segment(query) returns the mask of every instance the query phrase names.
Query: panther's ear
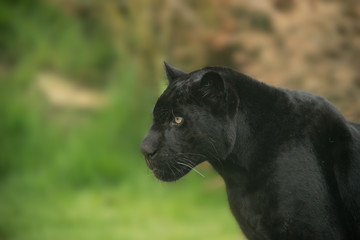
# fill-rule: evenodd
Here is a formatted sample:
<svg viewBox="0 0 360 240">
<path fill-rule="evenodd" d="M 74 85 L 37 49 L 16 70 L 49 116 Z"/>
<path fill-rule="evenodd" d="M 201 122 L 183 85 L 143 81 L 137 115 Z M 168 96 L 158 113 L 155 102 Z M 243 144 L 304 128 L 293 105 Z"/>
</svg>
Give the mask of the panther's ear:
<svg viewBox="0 0 360 240">
<path fill-rule="evenodd" d="M 212 71 L 210 71 L 205 73 L 202 77 L 200 81 L 200 90 L 203 98 L 215 102 L 219 101 L 224 97 L 225 93 L 225 83 L 222 77 L 219 73 Z"/>
<path fill-rule="evenodd" d="M 188 74 L 186 74 L 186 73 L 181 70 L 171 66 L 165 62 L 164 63 L 166 75 L 169 83 L 170 84 L 180 77 Z"/>
</svg>

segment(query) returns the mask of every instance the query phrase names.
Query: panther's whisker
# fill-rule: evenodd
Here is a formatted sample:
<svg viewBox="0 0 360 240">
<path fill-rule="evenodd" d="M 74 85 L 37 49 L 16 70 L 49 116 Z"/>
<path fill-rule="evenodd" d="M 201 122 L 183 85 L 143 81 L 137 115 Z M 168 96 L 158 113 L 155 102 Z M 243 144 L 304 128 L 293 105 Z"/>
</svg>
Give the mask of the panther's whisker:
<svg viewBox="0 0 360 240">
<path fill-rule="evenodd" d="M 175 172 L 173 170 L 171 165 L 167 162 L 168 167 L 172 173 L 174 177 L 175 176 L 176 176 Z"/>
<path fill-rule="evenodd" d="M 177 162 L 178 164 L 183 165 L 187 167 L 188 167 L 193 170 L 197 173 L 202 177 L 205 178 L 205 176 L 196 169 L 193 167 L 187 164 L 181 162 Z"/>
<path fill-rule="evenodd" d="M 210 151 L 210 153 L 215 160 L 219 162 L 220 165 L 223 169 L 223 165 L 221 160 L 217 157 L 219 154 L 216 147 L 215 148 L 214 142 L 215 142 L 213 138 L 209 137 L 208 137 L 210 145 L 211 145 L 215 153 L 211 153 Z"/>
</svg>

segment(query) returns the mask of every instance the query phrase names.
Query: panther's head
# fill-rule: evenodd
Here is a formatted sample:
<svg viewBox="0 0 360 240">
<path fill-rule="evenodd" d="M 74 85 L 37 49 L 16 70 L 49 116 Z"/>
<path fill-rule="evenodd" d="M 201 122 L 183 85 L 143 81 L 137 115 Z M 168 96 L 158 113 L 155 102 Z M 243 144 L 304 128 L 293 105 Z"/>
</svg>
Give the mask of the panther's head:
<svg viewBox="0 0 360 240">
<path fill-rule="evenodd" d="M 174 181 L 184 176 L 197 165 L 206 160 L 212 163 L 223 161 L 231 151 L 234 145 L 236 133 L 231 128 L 232 120 L 237 108 L 237 99 L 229 88 L 229 82 L 224 80 L 226 69 L 218 68 L 206 68 L 188 74 L 165 63 L 165 69 L 169 84 L 167 88 L 159 98 L 153 110 L 153 122 L 147 135 L 141 144 L 141 151 L 144 155 L 148 166 L 157 178 L 164 181 Z"/>
</svg>

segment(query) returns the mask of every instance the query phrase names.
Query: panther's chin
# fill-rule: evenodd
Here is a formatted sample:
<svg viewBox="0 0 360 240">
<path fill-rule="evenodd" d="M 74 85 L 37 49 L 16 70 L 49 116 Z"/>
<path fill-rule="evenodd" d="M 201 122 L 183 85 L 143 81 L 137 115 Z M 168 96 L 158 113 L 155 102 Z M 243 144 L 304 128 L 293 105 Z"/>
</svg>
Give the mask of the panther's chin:
<svg viewBox="0 0 360 240">
<path fill-rule="evenodd" d="M 185 169 L 183 169 L 180 171 L 174 172 L 176 171 L 163 170 L 155 168 L 152 169 L 152 170 L 156 178 L 162 181 L 167 182 L 172 182 L 176 181 L 180 179 L 186 175 L 190 172 L 190 168 L 189 170 Z"/>
</svg>

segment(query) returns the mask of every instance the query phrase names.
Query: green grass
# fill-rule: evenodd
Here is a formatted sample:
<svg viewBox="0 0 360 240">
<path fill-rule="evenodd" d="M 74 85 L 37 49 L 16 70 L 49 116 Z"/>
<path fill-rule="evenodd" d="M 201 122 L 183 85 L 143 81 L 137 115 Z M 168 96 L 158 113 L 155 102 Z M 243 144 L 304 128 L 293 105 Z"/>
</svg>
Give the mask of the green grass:
<svg viewBox="0 0 360 240">
<path fill-rule="evenodd" d="M 9 240 L 31 240 L 84 239 L 88 240 L 97 239 L 107 240 L 118 239 L 222 239 L 243 239 L 234 220 L 229 211 L 223 189 L 206 190 L 207 178 L 203 179 L 193 173 L 176 183 L 171 184 L 159 182 L 144 171 L 143 175 L 126 179 L 123 183 L 113 186 L 96 185 L 77 189 L 62 188 L 53 183 L 43 182 L 44 178 L 41 174 L 23 175 L 9 179 L 0 192 L 2 197 L 0 208 L 0 239 Z"/>
</svg>

